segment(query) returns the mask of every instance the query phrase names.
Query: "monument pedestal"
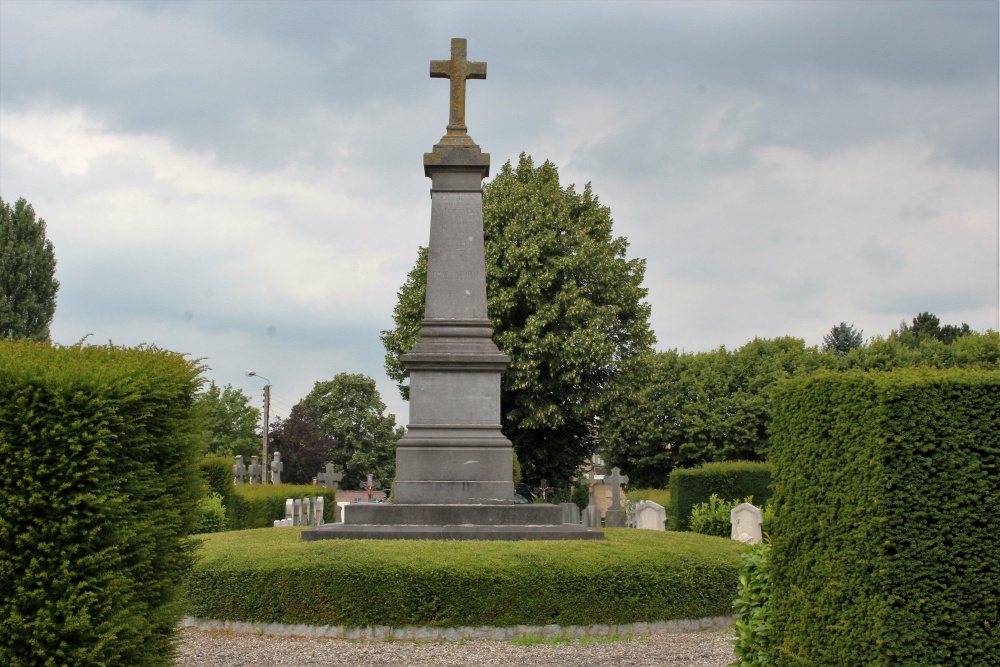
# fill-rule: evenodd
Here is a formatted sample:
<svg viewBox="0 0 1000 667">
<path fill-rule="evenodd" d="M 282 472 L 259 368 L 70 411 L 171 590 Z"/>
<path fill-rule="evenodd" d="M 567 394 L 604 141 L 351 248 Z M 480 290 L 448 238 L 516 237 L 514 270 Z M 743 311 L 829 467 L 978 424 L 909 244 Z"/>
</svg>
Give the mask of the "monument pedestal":
<svg viewBox="0 0 1000 667">
<path fill-rule="evenodd" d="M 501 432 L 500 379 L 511 360 L 494 345 L 487 309 L 481 183 L 489 174 L 489 159 L 467 134 L 464 119 L 465 78 L 485 78 L 486 65 L 465 60 L 465 40 L 454 39 L 451 61 L 431 61 L 431 75 L 452 78 L 451 113 L 447 133 L 424 159 L 425 175 L 432 179 L 432 202 L 425 311 L 417 344 L 399 359 L 410 375 L 410 416 L 407 434 L 397 443 L 394 504 L 361 504 L 344 507 L 344 522 L 302 532 L 302 539 L 471 539 L 496 540 L 603 539 L 603 533 L 578 525 L 562 523 L 563 509 L 556 505 L 514 505 L 512 444 Z"/>
</svg>

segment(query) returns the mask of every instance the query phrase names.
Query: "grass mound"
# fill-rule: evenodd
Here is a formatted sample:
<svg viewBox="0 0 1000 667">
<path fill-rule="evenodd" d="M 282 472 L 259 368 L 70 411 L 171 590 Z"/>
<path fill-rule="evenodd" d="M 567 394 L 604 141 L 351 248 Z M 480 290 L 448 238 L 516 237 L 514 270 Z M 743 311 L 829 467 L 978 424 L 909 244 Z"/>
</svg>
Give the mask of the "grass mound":
<svg viewBox="0 0 1000 667">
<path fill-rule="evenodd" d="M 731 614 L 738 580 L 740 555 L 747 547 L 735 541 L 696 534 L 618 529 L 607 530 L 605 541 L 515 542 L 428 541 L 300 541 L 301 529 L 270 529 L 208 534 L 187 585 L 191 615 L 200 619 L 355 627 L 563 625 L 613 624 L 688 619 Z"/>
</svg>

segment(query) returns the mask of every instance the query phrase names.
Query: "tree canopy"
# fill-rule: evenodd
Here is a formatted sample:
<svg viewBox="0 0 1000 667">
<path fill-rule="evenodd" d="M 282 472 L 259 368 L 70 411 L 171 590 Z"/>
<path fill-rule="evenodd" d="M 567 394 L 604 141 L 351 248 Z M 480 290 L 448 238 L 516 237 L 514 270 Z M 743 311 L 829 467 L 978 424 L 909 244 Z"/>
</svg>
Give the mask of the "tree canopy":
<svg viewBox="0 0 1000 667">
<path fill-rule="evenodd" d="M 293 407 L 288 418 L 284 420 L 276 419 L 271 424 L 269 437 L 272 450 L 280 452 L 283 465 L 282 481 L 295 484 L 309 484 L 318 473 L 324 469 L 327 462 L 334 462 L 335 439 L 326 433 L 320 423 L 321 412 L 316 408 L 299 403 Z"/>
<path fill-rule="evenodd" d="M 832 349 L 819 350 L 796 338 L 756 339 L 733 351 L 722 348 L 707 352 L 660 351 L 651 355 L 649 378 L 626 400 L 617 401 L 615 413 L 601 429 L 604 457 L 609 466 L 617 465 L 628 473 L 631 485 L 665 487 L 670 470 L 713 461 L 766 459 L 769 450 L 770 390 L 778 380 L 824 371 L 835 372 L 846 370 L 888 371 L 906 367 L 1000 369 L 1000 333 L 970 331 L 948 343 L 935 336 L 922 335 L 916 345 L 893 335 L 873 338 L 868 345 L 852 348 L 842 356 Z"/>
<path fill-rule="evenodd" d="M 261 453 L 262 442 L 257 430 L 261 412 L 250 404 L 250 398 L 239 389 L 229 384 L 220 388 L 213 380 L 204 391 L 196 396 L 196 404 L 202 411 L 208 431 L 208 454 L 223 456 L 243 455 L 245 462 L 249 463 L 250 457 Z"/>
<path fill-rule="evenodd" d="M 502 380 L 501 407 L 503 432 L 513 443 L 525 479 L 535 484 L 544 477 L 557 486 L 569 482 L 590 453 L 598 448 L 598 427 L 620 389 L 634 382 L 630 371 L 642 368 L 631 361 L 649 353 L 655 340 L 648 323 L 650 310 L 642 284 L 645 268 L 644 259 L 626 259 L 627 239 L 613 236 L 611 211 L 600 203 L 588 184 L 580 194 L 572 186 L 561 188 L 556 166 L 549 161 L 536 168 L 531 158 L 522 154 L 516 169 L 508 161 L 492 181 L 484 186 L 483 204 L 488 310 L 498 348 L 513 359 Z M 395 330 L 382 332 L 388 375 L 399 383 L 402 395 L 407 398 L 406 373 L 398 359 L 416 343 L 424 306 L 426 283 L 426 249 L 421 249 L 416 263 L 399 292 L 394 314 Z"/>
<path fill-rule="evenodd" d="M 330 460 L 344 476 L 341 487 L 359 487 L 368 473 L 381 481 L 383 488 L 389 488 L 395 476 L 395 446 L 406 430 L 396 425 L 394 416 L 384 414 L 386 407 L 382 401 L 374 380 L 362 374 L 339 373 L 332 380 L 316 382 L 311 392 L 296 405 L 280 436 L 282 457 L 292 461 L 302 460 L 301 465 L 309 480 Z M 330 447 L 317 467 L 315 455 L 324 446 Z M 307 464 L 315 468 L 308 472 Z"/>
<path fill-rule="evenodd" d="M 912 326 L 908 326 L 905 322 L 901 323 L 899 329 L 892 332 L 890 337 L 912 348 L 919 347 L 922 341 L 930 339 L 938 340 L 945 344 L 951 344 L 959 338 L 973 332 L 967 322 L 960 325 L 947 325 L 941 326 L 939 318 L 930 312 L 922 312 L 912 319 Z"/>
<path fill-rule="evenodd" d="M 0 338 L 26 338 L 46 341 L 54 314 L 59 283 L 54 277 L 56 264 L 52 241 L 46 238 L 46 222 L 36 216 L 33 207 L 23 198 L 18 199 L 13 208 L 0 197 Z"/>
</svg>

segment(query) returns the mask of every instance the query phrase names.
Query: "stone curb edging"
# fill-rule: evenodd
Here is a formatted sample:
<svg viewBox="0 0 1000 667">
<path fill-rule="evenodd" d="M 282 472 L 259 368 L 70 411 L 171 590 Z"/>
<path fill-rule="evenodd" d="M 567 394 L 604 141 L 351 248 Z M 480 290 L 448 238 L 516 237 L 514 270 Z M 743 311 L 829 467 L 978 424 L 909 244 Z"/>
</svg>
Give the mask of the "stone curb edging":
<svg viewBox="0 0 1000 667">
<path fill-rule="evenodd" d="M 706 618 L 608 625 L 559 626 L 554 624 L 542 626 L 521 625 L 502 627 L 489 626 L 444 628 L 426 626 L 395 628 L 387 626 L 372 626 L 360 628 L 350 628 L 342 626 L 315 626 L 300 624 L 262 623 L 197 619 L 187 616 L 181 621 L 180 628 L 192 627 L 200 630 L 271 635 L 280 635 L 374 641 L 441 641 L 486 640 L 508 641 L 526 636 L 540 637 L 546 639 L 559 636 L 575 639 L 587 637 L 604 637 L 616 635 L 644 635 L 724 630 L 733 625 L 737 616 L 718 616 Z"/>
</svg>

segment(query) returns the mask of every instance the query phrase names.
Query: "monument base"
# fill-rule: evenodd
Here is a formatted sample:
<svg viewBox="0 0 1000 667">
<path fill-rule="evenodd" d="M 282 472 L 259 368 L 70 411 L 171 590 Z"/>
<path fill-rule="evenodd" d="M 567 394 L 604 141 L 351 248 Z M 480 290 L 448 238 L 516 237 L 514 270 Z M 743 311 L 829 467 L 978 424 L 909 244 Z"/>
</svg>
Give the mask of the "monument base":
<svg viewBox="0 0 1000 667">
<path fill-rule="evenodd" d="M 490 540 L 604 540 L 603 532 L 579 525 L 562 523 L 563 509 L 557 505 L 539 504 L 517 505 L 411 505 L 389 504 L 357 504 L 344 507 L 344 523 L 328 524 L 302 532 L 302 540 L 309 541 L 325 539 Z"/>
</svg>

